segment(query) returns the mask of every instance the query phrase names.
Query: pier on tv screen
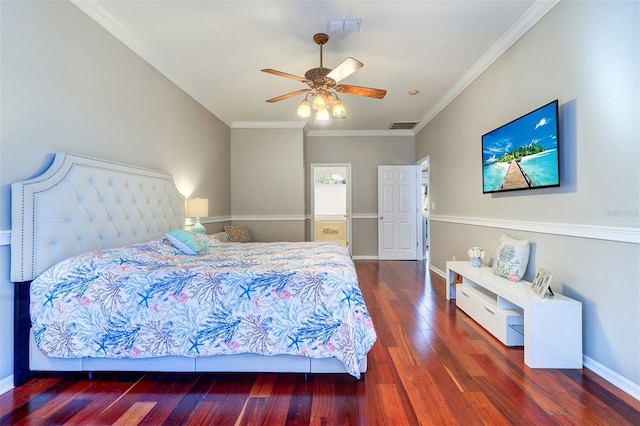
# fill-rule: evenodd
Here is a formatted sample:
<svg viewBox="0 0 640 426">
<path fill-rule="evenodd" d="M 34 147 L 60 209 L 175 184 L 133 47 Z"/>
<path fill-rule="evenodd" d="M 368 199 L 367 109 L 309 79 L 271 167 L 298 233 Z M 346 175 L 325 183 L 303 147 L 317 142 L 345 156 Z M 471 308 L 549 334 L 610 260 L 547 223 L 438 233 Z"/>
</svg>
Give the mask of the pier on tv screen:
<svg viewBox="0 0 640 426">
<path fill-rule="evenodd" d="M 558 101 L 555 100 L 508 123 L 482 136 L 483 188 L 483 193 L 487 193 L 560 186 L 558 125 Z"/>
</svg>

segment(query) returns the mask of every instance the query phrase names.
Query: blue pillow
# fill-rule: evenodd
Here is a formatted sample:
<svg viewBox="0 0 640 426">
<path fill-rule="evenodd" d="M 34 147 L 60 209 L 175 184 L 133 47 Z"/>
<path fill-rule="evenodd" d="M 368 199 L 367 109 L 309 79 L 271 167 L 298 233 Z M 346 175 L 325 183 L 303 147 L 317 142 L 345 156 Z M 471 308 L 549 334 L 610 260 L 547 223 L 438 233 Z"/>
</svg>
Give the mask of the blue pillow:
<svg viewBox="0 0 640 426">
<path fill-rule="evenodd" d="M 174 230 L 166 233 L 165 235 L 172 245 L 182 253 L 193 255 L 202 253 L 207 251 L 209 247 L 207 239 L 205 235 L 196 234 L 191 232 L 180 230 Z"/>
</svg>

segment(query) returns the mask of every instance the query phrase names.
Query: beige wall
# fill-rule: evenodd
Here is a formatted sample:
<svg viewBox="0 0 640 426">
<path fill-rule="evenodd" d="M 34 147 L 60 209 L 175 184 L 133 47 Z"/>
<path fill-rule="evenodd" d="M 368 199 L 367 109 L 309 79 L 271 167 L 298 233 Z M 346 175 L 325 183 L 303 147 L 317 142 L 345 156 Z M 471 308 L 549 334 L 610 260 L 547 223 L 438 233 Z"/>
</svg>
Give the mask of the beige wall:
<svg viewBox="0 0 640 426">
<path fill-rule="evenodd" d="M 249 231 L 252 241 L 265 242 L 290 241 L 296 242 L 301 241 L 306 241 L 305 234 L 305 221 L 301 219 L 297 220 L 249 220 L 241 219 L 232 221 L 234 225 L 246 225 Z"/>
<path fill-rule="evenodd" d="M 235 224 L 247 224 L 255 241 L 291 240 L 296 241 L 308 240 L 310 233 L 308 220 L 301 224 L 299 219 L 310 213 L 310 163 L 352 163 L 352 211 L 355 216 L 352 226 L 352 252 L 354 256 L 377 256 L 377 219 L 368 217 L 358 219 L 358 215 L 377 215 L 377 166 L 381 164 L 413 164 L 415 148 L 413 136 L 350 136 L 332 137 L 304 135 L 302 129 L 265 129 L 233 128 L 231 140 L 231 175 L 232 213 Z M 277 220 L 283 216 L 290 216 L 285 220 Z"/>
<path fill-rule="evenodd" d="M 283 239 L 298 241 L 305 240 L 305 175 L 303 128 L 268 129 L 240 128 L 233 128 L 231 135 L 231 209 L 235 224 L 249 221 L 253 222 L 250 231 L 257 241 Z M 273 220 L 279 218 L 280 223 L 276 225 Z M 281 237 L 277 236 L 277 230 L 282 232 Z"/>
<path fill-rule="evenodd" d="M 525 278 L 531 279 L 539 267 L 554 272 L 553 288 L 583 302 L 583 339 L 587 365 L 593 368 L 604 368 L 637 385 L 640 381 L 640 254 L 639 244 L 619 241 L 637 234 L 640 225 L 639 62 L 639 2 L 566 2 L 562 1 L 489 68 L 416 136 L 416 158 L 430 157 L 430 196 L 437 209 L 431 211 L 431 265 L 444 272 L 446 259 L 465 259 L 467 247 L 478 244 L 486 248 L 491 259 L 502 231 L 517 238 L 530 238 L 533 243 L 532 261 Z M 561 187 L 499 194 L 482 194 L 481 135 L 557 97 L 560 104 L 560 122 Z"/>
<path fill-rule="evenodd" d="M 0 239 L 5 240 L 10 228 L 10 183 L 39 175 L 49 165 L 55 152 L 68 151 L 169 172 L 174 175 L 178 188 L 187 196 L 208 197 L 211 201 L 209 210 L 211 216 L 230 216 L 230 129 L 69 2 L 4 2 L 0 4 L 1 26 L 1 57 L 0 204 Z M 13 374 L 13 286 L 9 281 L 9 245 L 5 242 L 0 248 L 0 381 Z"/>
<path fill-rule="evenodd" d="M 386 135 L 370 136 L 314 136 L 310 133 L 307 137 L 306 150 L 306 163 L 309 168 L 311 163 L 351 163 L 352 175 L 352 215 L 356 217 L 352 218 L 352 255 L 358 257 L 377 256 L 377 188 L 377 171 L 378 165 L 400 165 L 415 164 L 415 144 L 413 136 L 390 136 Z M 370 217 L 358 218 L 358 215 L 374 216 Z M 310 200 L 307 198 L 307 205 L 310 206 Z"/>
<path fill-rule="evenodd" d="M 378 232 L 377 234 L 378 220 L 376 216 L 372 218 L 356 218 L 352 220 L 352 255 L 357 258 L 368 258 L 366 257 L 377 258 L 378 254 Z"/>
</svg>

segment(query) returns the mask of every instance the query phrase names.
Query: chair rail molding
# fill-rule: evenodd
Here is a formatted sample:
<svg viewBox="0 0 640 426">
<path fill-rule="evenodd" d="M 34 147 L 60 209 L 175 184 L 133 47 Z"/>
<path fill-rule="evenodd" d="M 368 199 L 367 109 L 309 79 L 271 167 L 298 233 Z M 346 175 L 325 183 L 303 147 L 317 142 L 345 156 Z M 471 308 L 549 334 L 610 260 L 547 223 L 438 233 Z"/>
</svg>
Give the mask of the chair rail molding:
<svg viewBox="0 0 640 426">
<path fill-rule="evenodd" d="M 231 218 L 232 221 L 304 221 L 307 219 L 306 215 L 232 215 Z"/>
<path fill-rule="evenodd" d="M 379 216 L 375 213 L 353 213 L 352 215 L 352 219 L 377 219 L 378 217 Z"/>
<path fill-rule="evenodd" d="M 210 223 L 229 222 L 232 220 L 231 216 L 211 216 L 213 217 L 200 218 L 201 223 Z M 194 218 L 186 218 L 185 223 L 188 227 L 196 223 Z"/>
<path fill-rule="evenodd" d="M 455 216 L 439 215 L 431 215 L 429 219 L 433 222 L 437 222 L 461 224 L 532 232 L 564 236 L 586 238 L 628 243 L 636 244 L 640 244 L 640 228 L 582 224 L 538 222 L 509 220 Z"/>
</svg>

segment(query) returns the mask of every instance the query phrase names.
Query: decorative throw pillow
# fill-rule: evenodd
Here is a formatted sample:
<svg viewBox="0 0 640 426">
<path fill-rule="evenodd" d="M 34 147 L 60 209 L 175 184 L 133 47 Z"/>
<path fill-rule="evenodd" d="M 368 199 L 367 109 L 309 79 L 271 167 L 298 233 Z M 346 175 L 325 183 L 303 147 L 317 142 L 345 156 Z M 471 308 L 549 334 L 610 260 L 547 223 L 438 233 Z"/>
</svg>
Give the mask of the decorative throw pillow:
<svg viewBox="0 0 640 426">
<path fill-rule="evenodd" d="M 251 240 L 250 235 L 246 226 L 244 225 L 239 225 L 237 226 L 224 226 L 224 229 L 229 236 L 229 242 L 250 242 Z"/>
<path fill-rule="evenodd" d="M 221 243 L 228 243 L 230 242 L 228 233 L 224 231 L 220 231 L 222 232 L 218 232 L 211 234 L 211 237 Z"/>
<path fill-rule="evenodd" d="M 525 273 L 529 259 L 530 249 L 530 239 L 521 240 L 517 240 L 509 237 L 503 234 L 500 239 L 499 245 L 496 251 L 493 267 L 493 273 L 497 275 L 505 277 L 512 281 L 517 281 L 521 280 Z"/>
<path fill-rule="evenodd" d="M 181 230 L 174 230 L 168 232 L 165 234 L 170 243 L 177 249 L 183 253 L 193 255 L 208 251 L 209 246 L 207 237 L 204 235 Z"/>
</svg>

